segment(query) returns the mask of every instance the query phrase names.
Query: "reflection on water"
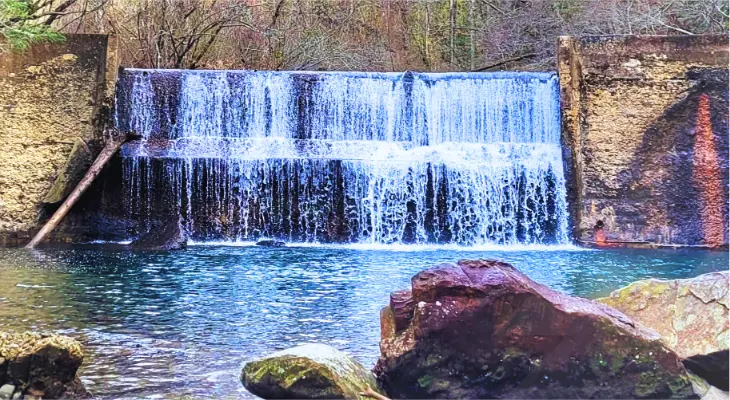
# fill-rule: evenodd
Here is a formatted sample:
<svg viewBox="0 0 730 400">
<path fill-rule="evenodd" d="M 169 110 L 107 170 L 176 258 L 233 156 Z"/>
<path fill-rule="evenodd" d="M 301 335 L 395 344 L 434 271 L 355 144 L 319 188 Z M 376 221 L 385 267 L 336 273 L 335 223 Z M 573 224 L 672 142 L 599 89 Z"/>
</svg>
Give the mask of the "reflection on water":
<svg viewBox="0 0 730 400">
<path fill-rule="evenodd" d="M 53 249 L 29 252 L 21 249 L 0 249 L 0 330 L 54 330 L 82 340 L 88 353 L 80 374 L 89 389 L 101 398 L 138 397 L 250 397 L 238 381 L 241 363 L 250 358 L 304 342 L 325 342 L 354 355 L 366 365 L 373 365 L 379 353 L 379 309 L 387 303 L 390 291 L 408 287 L 411 275 L 430 265 L 467 258 L 498 258 L 512 263 L 535 280 L 571 294 L 594 298 L 635 280 L 650 277 L 672 278 L 689 277 L 712 271 L 728 269 L 728 253 L 690 250 L 542 251 L 468 251 L 455 249 L 409 252 L 326 247 L 271 248 L 207 246 L 196 246 L 177 253 L 134 253 L 97 248 Z"/>
</svg>

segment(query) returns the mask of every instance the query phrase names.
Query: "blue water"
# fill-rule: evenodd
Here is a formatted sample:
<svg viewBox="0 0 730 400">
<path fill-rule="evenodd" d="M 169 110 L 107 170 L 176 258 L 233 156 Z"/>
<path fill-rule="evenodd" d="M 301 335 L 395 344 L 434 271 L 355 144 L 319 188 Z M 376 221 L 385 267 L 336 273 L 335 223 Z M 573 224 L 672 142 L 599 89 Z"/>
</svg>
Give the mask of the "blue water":
<svg viewBox="0 0 730 400">
<path fill-rule="evenodd" d="M 324 342 L 351 353 L 367 366 L 373 365 L 379 353 L 379 309 L 387 304 L 389 292 L 409 287 L 409 279 L 421 269 L 439 263 L 471 258 L 498 258 L 512 263 L 533 279 L 570 294 L 596 298 L 637 279 L 690 277 L 728 267 L 728 253 L 691 250 L 623 250 L 601 251 L 578 250 L 568 246 L 541 250 L 485 248 L 478 250 L 418 247 L 367 249 L 352 247 L 321 247 L 267 248 L 220 246 L 195 246 L 180 252 L 133 253 L 99 246 L 85 248 L 53 249 L 35 251 L 0 249 L 0 331 L 50 330 L 73 336 L 83 343 L 87 356 L 80 372 L 86 387 L 100 398 L 178 397 L 217 398 L 251 397 L 239 382 L 240 367 L 247 359 L 305 342 Z"/>
</svg>

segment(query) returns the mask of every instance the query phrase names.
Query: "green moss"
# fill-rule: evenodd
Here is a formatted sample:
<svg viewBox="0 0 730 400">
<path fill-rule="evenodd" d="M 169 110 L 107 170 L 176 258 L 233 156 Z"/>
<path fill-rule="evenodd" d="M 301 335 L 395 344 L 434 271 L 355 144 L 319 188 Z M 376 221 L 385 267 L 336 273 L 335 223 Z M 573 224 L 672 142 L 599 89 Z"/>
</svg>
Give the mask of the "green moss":
<svg viewBox="0 0 730 400">
<path fill-rule="evenodd" d="M 692 383 L 689 376 L 685 377 L 677 377 L 669 380 L 668 383 L 670 390 L 674 393 L 680 394 L 688 390 Z"/>
<path fill-rule="evenodd" d="M 612 375 L 615 375 L 619 373 L 623 368 L 625 364 L 625 360 L 622 356 L 618 355 L 613 355 L 615 356 L 610 357 L 610 371 Z"/>
<path fill-rule="evenodd" d="M 431 386 L 433 379 L 430 375 L 426 375 L 419 377 L 417 383 L 418 381 L 419 386 L 423 388 L 427 388 Z"/>
<path fill-rule="evenodd" d="M 328 369 L 322 368 L 319 364 L 313 363 L 306 359 L 296 357 L 278 358 L 264 359 L 257 362 L 247 364 L 244 368 L 244 373 L 245 379 L 254 382 L 260 382 L 268 379 L 277 383 L 283 388 L 289 388 L 300 379 L 306 376 L 321 375 L 327 378 L 331 379 L 332 375 Z"/>
<path fill-rule="evenodd" d="M 639 398 L 663 396 L 667 396 L 673 398 L 685 398 L 690 397 L 694 394 L 691 381 L 688 375 L 671 376 L 660 370 L 653 370 L 641 373 L 639 380 L 635 387 L 634 394 Z"/>
<path fill-rule="evenodd" d="M 433 353 L 428 355 L 425 361 L 424 365 L 425 367 L 429 367 L 437 365 L 440 361 L 439 355 L 437 353 Z"/>
<path fill-rule="evenodd" d="M 634 393 L 637 397 L 642 398 L 651 396 L 657 391 L 657 387 L 660 382 L 663 383 L 658 377 L 656 373 L 649 371 L 640 374 L 640 378 L 638 382 L 635 387 Z"/>
<path fill-rule="evenodd" d="M 625 287 L 615 291 L 608 297 L 597 299 L 600 302 L 615 307 L 623 308 L 630 307 L 636 299 L 638 297 L 647 299 L 659 297 L 663 295 L 672 288 L 671 282 L 656 280 L 647 280 L 632 283 Z M 641 295 L 637 297 L 637 292 Z"/>
</svg>

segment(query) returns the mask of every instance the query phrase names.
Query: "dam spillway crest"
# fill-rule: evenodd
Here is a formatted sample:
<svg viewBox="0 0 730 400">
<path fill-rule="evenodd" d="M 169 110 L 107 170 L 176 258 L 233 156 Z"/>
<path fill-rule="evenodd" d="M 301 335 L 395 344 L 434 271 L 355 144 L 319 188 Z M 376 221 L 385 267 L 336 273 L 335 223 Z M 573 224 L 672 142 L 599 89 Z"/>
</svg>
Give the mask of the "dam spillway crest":
<svg viewBox="0 0 730 400">
<path fill-rule="evenodd" d="M 147 227 L 157 219 L 181 217 L 195 241 L 248 241 L 268 237 L 297 242 L 418 243 L 450 243 L 458 245 L 568 243 L 568 218 L 560 139 L 559 93 L 556 75 L 543 73 L 370 73 L 142 70 L 128 69 L 121 74 L 116 93 L 116 122 L 119 129 L 134 131 L 143 137 L 122 147 L 124 202 L 129 216 Z"/>
</svg>

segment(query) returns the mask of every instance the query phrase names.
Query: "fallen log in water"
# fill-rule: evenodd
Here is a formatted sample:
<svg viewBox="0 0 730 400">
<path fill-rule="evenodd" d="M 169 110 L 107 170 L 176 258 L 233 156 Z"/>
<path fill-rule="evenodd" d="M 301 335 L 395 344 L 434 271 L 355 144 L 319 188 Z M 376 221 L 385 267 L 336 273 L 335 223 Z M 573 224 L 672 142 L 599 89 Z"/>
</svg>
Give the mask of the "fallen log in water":
<svg viewBox="0 0 730 400">
<path fill-rule="evenodd" d="M 124 143 L 134 135 L 127 133 L 116 132 L 110 135 L 105 146 L 87 171 L 82 179 L 53 215 L 29 243 L 24 247 L 29 248 L 33 248 L 45 238 L 57 225 L 99 174 L 105 165 Z"/>
</svg>

